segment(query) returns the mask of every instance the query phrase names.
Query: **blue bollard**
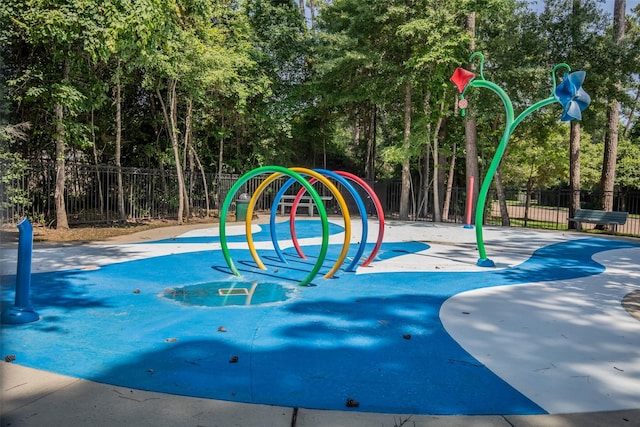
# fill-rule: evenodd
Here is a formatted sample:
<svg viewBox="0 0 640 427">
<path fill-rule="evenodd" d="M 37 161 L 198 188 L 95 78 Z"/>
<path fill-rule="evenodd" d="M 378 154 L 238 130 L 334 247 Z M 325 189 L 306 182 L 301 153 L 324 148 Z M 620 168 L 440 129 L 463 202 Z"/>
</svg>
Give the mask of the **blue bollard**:
<svg viewBox="0 0 640 427">
<path fill-rule="evenodd" d="M 15 301 L 14 306 L 5 311 L 2 315 L 2 323 L 9 324 L 20 324 L 32 322 L 39 320 L 39 316 L 33 309 L 30 304 L 31 267 L 33 238 L 33 229 L 29 220 L 25 217 L 17 225 L 19 232 L 19 240 L 17 266 Z"/>
</svg>

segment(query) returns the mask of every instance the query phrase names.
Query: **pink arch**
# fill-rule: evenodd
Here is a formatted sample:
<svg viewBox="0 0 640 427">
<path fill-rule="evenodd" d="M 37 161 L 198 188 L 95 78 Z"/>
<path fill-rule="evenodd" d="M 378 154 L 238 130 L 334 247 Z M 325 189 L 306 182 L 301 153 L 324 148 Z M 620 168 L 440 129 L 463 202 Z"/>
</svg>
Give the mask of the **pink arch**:
<svg viewBox="0 0 640 427">
<path fill-rule="evenodd" d="M 301 258 L 306 259 L 306 256 L 303 252 L 298 242 L 295 227 L 295 217 L 297 210 L 298 205 L 302 196 L 306 191 L 303 186 L 298 192 L 295 197 L 291 208 L 289 226 L 290 224 L 290 232 L 294 246 L 298 254 Z M 312 178 L 307 181 L 312 185 L 318 180 L 316 178 Z"/>
<path fill-rule="evenodd" d="M 379 250 L 383 240 L 384 234 L 384 214 L 382 206 L 374 190 L 361 178 L 348 172 L 340 171 L 336 171 L 334 172 L 357 183 L 364 189 L 371 198 L 376 208 L 376 212 L 379 222 L 379 229 L 377 241 L 371 254 L 360 266 L 366 267 L 373 261 Z"/>
</svg>

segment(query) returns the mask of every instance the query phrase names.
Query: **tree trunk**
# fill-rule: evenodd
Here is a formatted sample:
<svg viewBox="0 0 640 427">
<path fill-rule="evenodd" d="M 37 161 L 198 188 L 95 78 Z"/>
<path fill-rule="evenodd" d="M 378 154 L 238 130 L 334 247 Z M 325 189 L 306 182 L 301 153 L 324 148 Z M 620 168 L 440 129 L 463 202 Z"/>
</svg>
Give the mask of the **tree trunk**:
<svg viewBox="0 0 640 427">
<path fill-rule="evenodd" d="M 187 201 L 187 209 L 186 218 L 190 218 L 194 211 L 193 196 L 195 192 L 196 176 L 196 168 L 195 163 L 193 146 L 189 144 L 188 163 L 188 180 L 187 177 L 187 170 L 184 171 L 187 190 L 185 197 Z"/>
<path fill-rule="evenodd" d="M 531 202 L 531 198 L 532 190 L 534 183 L 534 179 L 533 175 L 534 175 L 535 162 L 533 158 L 530 167 L 530 172 L 527 180 L 526 189 L 525 205 L 524 216 L 524 225 L 525 229 L 528 225 L 529 217 L 529 210 Z"/>
<path fill-rule="evenodd" d="M 579 121 L 571 121 L 570 134 L 570 176 L 569 176 L 571 196 L 570 195 L 569 218 L 574 217 L 576 210 L 581 208 L 580 187 L 581 174 L 580 163 L 580 134 L 581 126 Z M 580 224 L 569 220 L 568 225 L 568 229 L 580 229 Z"/>
<path fill-rule="evenodd" d="M 315 22 L 315 8 L 316 8 L 314 0 L 310 0 L 309 2 L 310 14 L 310 25 L 312 28 Z"/>
<path fill-rule="evenodd" d="M 196 163 L 201 173 L 201 177 L 203 184 L 204 192 L 206 207 L 206 217 L 210 217 L 210 202 L 209 198 L 208 185 L 205 171 L 199 157 L 197 153 L 191 144 L 190 148 Z"/>
<path fill-rule="evenodd" d="M 529 210 L 531 199 L 531 185 L 532 185 L 530 181 L 528 181 L 526 187 L 525 201 L 524 220 L 523 224 L 524 228 L 527 228 L 529 217 Z"/>
<path fill-rule="evenodd" d="M 467 108 L 465 127 L 466 172 L 466 186 L 469 186 L 470 177 L 474 176 L 474 183 L 473 188 L 467 188 L 467 194 L 473 194 L 473 200 L 478 200 L 480 184 L 477 144 L 477 126 L 476 119 L 471 108 Z M 471 12 L 467 18 L 467 30 L 470 37 L 469 48 L 470 52 L 475 52 L 475 12 Z M 473 203 L 471 211 L 471 224 L 475 223 L 477 203 Z M 471 63 L 471 69 L 476 68 Z"/>
<path fill-rule="evenodd" d="M 431 147 L 430 143 L 426 143 L 423 158 L 423 169 L 422 192 L 422 215 L 425 219 L 428 218 L 429 198 L 430 179 L 431 171 L 430 172 L 431 164 Z"/>
<path fill-rule="evenodd" d="M 98 190 L 99 206 L 99 212 L 102 217 L 105 213 L 104 202 L 104 197 L 102 185 L 102 180 L 100 172 L 98 167 L 99 163 L 97 148 L 97 144 L 95 132 L 94 117 L 94 110 L 92 107 L 91 112 L 91 122 L 92 144 L 92 150 L 93 154 L 97 186 Z"/>
<path fill-rule="evenodd" d="M 430 178 L 431 176 L 431 156 L 432 150 L 431 139 L 431 124 L 429 120 L 430 112 L 430 105 L 431 91 L 427 89 L 423 102 L 423 111 L 425 116 L 426 130 L 425 132 L 427 141 L 426 139 L 425 149 L 423 157 L 423 201 L 420 202 L 423 210 L 423 217 L 428 219 L 429 201 L 431 182 Z"/>
<path fill-rule="evenodd" d="M 170 79 L 169 106 L 170 132 L 172 136 L 172 145 L 176 167 L 176 171 L 178 183 L 179 200 L 178 221 L 178 225 L 183 223 L 186 201 L 185 197 L 186 193 L 183 169 L 182 169 L 180 161 L 180 149 L 178 137 L 177 112 L 177 80 Z"/>
<path fill-rule="evenodd" d="M 615 177 L 617 154 L 619 115 L 619 102 L 616 100 L 612 100 L 609 105 L 607 116 L 608 120 L 608 130 L 604 148 L 603 165 L 601 179 L 602 195 L 601 208 L 606 211 L 613 211 L 613 197 L 615 181 Z"/>
<path fill-rule="evenodd" d="M 376 138 L 377 116 L 377 107 L 374 103 L 369 110 L 369 124 L 367 127 L 367 143 L 365 169 L 365 179 L 370 183 L 375 183 L 375 170 L 376 148 Z"/>
<path fill-rule="evenodd" d="M 187 169 L 187 154 L 191 152 L 190 148 L 191 144 L 191 128 L 193 112 L 193 98 L 194 97 L 190 96 L 187 101 L 187 109 L 185 117 L 185 128 L 183 142 L 183 148 L 184 152 L 183 157 L 183 173 L 186 174 Z M 183 189 L 184 193 L 185 205 L 185 217 L 188 218 L 191 216 L 190 208 L 191 210 L 191 204 L 189 194 L 186 184 Z M 190 182 L 193 182 L 193 178 L 192 180 L 190 176 Z M 193 168 L 191 168 L 191 173 L 193 173 Z"/>
<path fill-rule="evenodd" d="M 183 224 L 184 201 L 184 180 L 182 171 L 179 145 L 178 138 L 178 132 L 176 122 L 176 110 L 177 96 L 176 91 L 177 81 L 173 79 L 169 79 L 169 86 L 167 90 L 167 102 L 169 105 L 169 111 L 167 111 L 167 107 L 162 97 L 161 93 L 157 89 L 157 95 L 161 104 L 165 120 L 171 140 L 175 164 L 178 183 L 178 190 L 179 202 L 177 218 L 178 224 Z"/>
<path fill-rule="evenodd" d="M 607 116 L 608 120 L 608 130 L 604 148 L 603 165 L 601 180 L 602 195 L 601 206 L 603 210 L 609 211 L 613 210 L 613 199 L 615 180 L 618 139 L 619 117 L 619 110 L 620 106 L 617 99 L 612 99 L 609 103 Z M 614 6 L 613 27 L 613 42 L 617 45 L 621 44 L 625 34 L 625 18 L 626 0 L 615 0 Z M 620 81 L 615 83 L 616 89 L 620 89 Z"/>
<path fill-rule="evenodd" d="M 510 227 L 510 218 L 506 201 L 506 196 L 501 176 L 500 167 L 496 171 L 494 182 L 495 182 L 496 192 L 498 198 L 498 202 L 500 207 L 501 218 L 501 222 L 502 226 Z"/>
<path fill-rule="evenodd" d="M 613 32 L 614 42 L 617 46 L 621 43 L 625 35 L 625 26 L 626 4 L 626 0 L 615 0 L 614 4 L 613 27 Z"/>
<path fill-rule="evenodd" d="M 407 81 L 405 88 L 404 111 L 404 134 L 402 147 L 403 153 L 400 203 L 399 216 L 400 220 L 409 220 L 409 203 L 411 187 L 410 164 L 411 160 L 410 151 L 411 105 L 412 91 L 411 82 Z"/>
<path fill-rule="evenodd" d="M 434 217 L 434 222 L 442 222 L 442 208 L 440 195 L 442 187 L 444 167 L 440 164 L 441 160 L 439 154 L 439 147 L 440 131 L 442 124 L 444 115 L 443 114 L 445 101 L 445 96 L 443 96 L 440 106 L 438 119 L 435 128 L 431 137 L 432 143 L 432 154 L 434 168 L 433 175 L 433 195 Z M 429 111 L 427 107 L 425 111 Z"/>
<path fill-rule="evenodd" d="M 127 218 L 124 203 L 124 196 L 123 179 L 121 165 L 121 139 L 122 131 L 121 108 L 122 101 L 121 94 L 121 82 L 120 78 L 121 72 L 121 66 L 119 60 L 116 72 L 115 98 L 116 108 L 116 124 L 115 147 L 115 164 L 117 172 L 117 206 L 120 220 L 124 222 Z"/>
<path fill-rule="evenodd" d="M 454 179 L 453 180 L 455 170 L 456 152 L 457 144 L 454 142 L 451 158 L 449 165 L 448 177 L 443 208 L 442 221 L 449 221 L 449 216 L 450 204 Z"/>
<path fill-rule="evenodd" d="M 222 170 L 223 172 L 223 157 L 225 141 L 225 119 L 224 112 L 222 112 L 221 117 L 221 121 L 222 135 L 220 139 L 218 157 L 218 185 L 216 186 L 215 201 L 216 206 L 219 210 L 221 206 L 220 197 L 221 199 Z"/>
<path fill-rule="evenodd" d="M 64 112 L 63 105 L 58 101 L 55 106 L 56 132 L 56 183 L 54 195 L 55 208 L 56 212 L 56 228 L 65 230 L 69 228 L 65 202 L 65 160 L 66 152 L 65 141 Z M 63 81 L 67 82 L 69 78 L 70 68 L 68 59 L 65 59 L 63 67 Z"/>
</svg>

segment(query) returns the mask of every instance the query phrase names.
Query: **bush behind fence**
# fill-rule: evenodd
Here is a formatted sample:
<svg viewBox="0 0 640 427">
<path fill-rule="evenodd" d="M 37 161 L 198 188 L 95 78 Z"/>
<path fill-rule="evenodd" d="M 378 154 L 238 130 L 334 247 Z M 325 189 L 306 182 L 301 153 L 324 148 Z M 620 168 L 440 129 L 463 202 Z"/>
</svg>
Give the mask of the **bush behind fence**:
<svg viewBox="0 0 640 427">
<path fill-rule="evenodd" d="M 69 223 L 73 225 L 107 223 L 120 220 L 117 198 L 118 169 L 114 166 L 85 164 L 69 162 L 66 167 L 66 188 L 65 201 Z M 53 225 L 55 218 L 55 164 L 50 161 L 30 165 L 28 169 L 17 174 L 5 174 L 6 164 L 1 165 L 4 179 L 0 180 L 0 221 L 13 224 L 25 216 L 38 223 Z M 571 197 L 571 190 L 537 190 L 529 192 L 519 189 L 506 190 L 506 208 L 508 212 L 508 223 L 503 223 L 500 206 L 495 195 L 490 193 L 484 224 L 563 230 L 568 227 L 568 209 Z M 177 219 L 179 201 L 177 178 L 174 170 L 121 168 L 125 216 L 127 220 Z M 188 171 L 185 175 L 190 215 L 202 217 L 215 214 L 239 176 L 227 174 L 206 174 L 204 181 L 201 173 Z M 640 190 L 614 193 L 614 209 L 631 213 L 626 225 L 618 227 L 617 232 L 640 237 Z M 400 208 L 400 180 L 383 180 L 373 185 L 388 218 L 397 218 Z M 452 188 L 448 212 L 443 212 L 443 222 L 465 223 L 466 188 Z M 432 220 L 433 202 L 419 201 L 416 190 L 411 198 L 410 217 L 414 220 Z M 256 204 L 256 210 L 269 210 L 276 193 L 288 177 L 283 177 L 267 188 Z M 599 192 L 582 191 L 580 196 L 582 208 L 597 209 L 600 198 Z M 252 178 L 239 191 L 252 194 L 265 177 Z M 361 192 L 369 213 L 375 214 L 375 208 L 365 193 Z M 334 199 L 327 207 L 329 213 L 337 212 L 337 204 Z M 346 199 L 351 212 L 358 211 L 348 195 Z M 321 195 L 331 195 L 326 188 L 316 185 Z M 294 193 L 301 187 L 296 184 L 287 192 Z M 343 194 L 349 193 L 337 185 Z M 593 228 L 589 224 L 582 228 Z"/>
</svg>

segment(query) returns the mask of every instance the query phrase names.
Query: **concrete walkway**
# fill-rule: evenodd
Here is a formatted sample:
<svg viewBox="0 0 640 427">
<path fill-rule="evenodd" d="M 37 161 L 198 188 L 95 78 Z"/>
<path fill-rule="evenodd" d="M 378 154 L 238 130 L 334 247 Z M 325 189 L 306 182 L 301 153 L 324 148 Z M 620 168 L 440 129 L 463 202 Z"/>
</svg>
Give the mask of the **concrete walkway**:
<svg viewBox="0 0 640 427">
<path fill-rule="evenodd" d="M 401 426 L 430 427 L 501 427 L 518 426 L 543 427 L 638 426 L 640 421 L 640 409 L 619 411 L 556 415 L 524 416 L 439 416 L 357 413 L 345 411 L 323 411 L 251 404 L 245 404 L 164 394 L 118 387 L 54 374 L 9 363 L 2 362 L 0 373 L 2 380 L 2 409 L 1 426 L 6 427 L 32 427 L 77 426 L 106 427 L 120 426 L 155 427 L 165 426 L 186 427 L 294 427 L 370 427 L 374 426 L 391 427 Z"/>
<path fill-rule="evenodd" d="M 454 296 L 443 305 L 440 316 L 448 332 L 482 363 L 520 390 L 533 399 L 553 415 L 442 416 L 331 411 L 238 403 L 165 394 L 98 383 L 22 366 L 15 362 L 1 362 L 1 426 L 284 426 L 640 426 L 640 347 L 634 336 L 640 323 L 622 308 L 621 299 L 640 288 L 640 247 L 630 249 L 602 252 L 595 257 L 597 262 L 608 267 L 605 273 L 578 280 L 571 279 L 476 290 Z M 429 257 L 413 254 L 376 262 L 367 273 L 402 271 L 476 271 L 473 235 L 456 226 L 394 222 L 387 225 L 388 239 L 396 241 L 424 241 L 430 243 Z M 34 250 L 34 272 L 81 268 L 169 253 L 203 249 L 196 245 L 134 245 L 170 237 L 215 234 L 216 230 L 199 226 L 196 230 L 182 228 L 150 231 L 97 244 L 68 247 L 64 251 L 45 248 Z M 486 246 L 498 269 L 507 269 L 523 262 L 537 249 L 555 242 L 582 239 L 585 235 L 496 228 L 486 230 Z M 2 275 L 15 273 L 15 252 L 11 248 L 2 253 Z M 104 248 L 119 246 L 116 257 Z M 624 377 L 611 379 L 612 374 L 624 372 Z M 558 336 L 565 337 L 567 342 L 556 342 Z M 581 378 L 577 381 L 561 381 L 567 378 Z M 578 373 L 588 369 L 590 377 Z M 562 361 L 545 365 L 545 360 Z M 242 234 L 242 228 L 229 232 Z M 497 346 L 505 351 L 491 352 Z M 475 322 L 466 321 L 471 313 Z"/>
</svg>

